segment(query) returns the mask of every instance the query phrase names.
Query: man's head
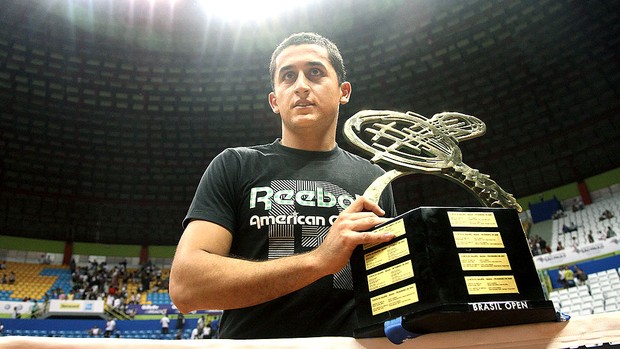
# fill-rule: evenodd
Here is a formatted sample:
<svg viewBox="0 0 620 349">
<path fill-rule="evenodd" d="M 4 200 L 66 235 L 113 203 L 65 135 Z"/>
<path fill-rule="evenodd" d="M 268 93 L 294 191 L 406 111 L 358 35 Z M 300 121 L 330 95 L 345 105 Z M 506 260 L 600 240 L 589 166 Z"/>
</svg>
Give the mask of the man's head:
<svg viewBox="0 0 620 349">
<path fill-rule="evenodd" d="M 328 39 L 315 33 L 302 32 L 291 35 L 280 43 L 272 53 L 269 70 L 272 90 L 274 87 L 274 76 L 276 68 L 276 59 L 283 50 L 291 46 L 309 44 L 321 46 L 327 50 L 329 61 L 336 72 L 338 78 L 338 82 L 342 83 L 346 81 L 346 72 L 340 51 L 334 43 Z"/>
</svg>

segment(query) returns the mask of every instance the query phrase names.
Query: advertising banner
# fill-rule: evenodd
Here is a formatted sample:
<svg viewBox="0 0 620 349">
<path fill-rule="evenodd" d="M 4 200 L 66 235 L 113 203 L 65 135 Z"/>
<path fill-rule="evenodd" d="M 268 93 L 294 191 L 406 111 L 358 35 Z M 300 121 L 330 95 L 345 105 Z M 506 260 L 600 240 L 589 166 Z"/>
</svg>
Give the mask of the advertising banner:
<svg viewBox="0 0 620 349">
<path fill-rule="evenodd" d="M 48 316 L 95 316 L 104 314 L 104 301 L 100 300 L 49 300 Z"/>
<path fill-rule="evenodd" d="M 616 238 L 604 240 L 575 247 L 577 248 L 568 247 L 564 250 L 556 251 L 550 253 L 534 256 L 535 267 L 539 270 L 541 270 L 558 267 L 564 265 L 570 265 L 581 261 L 598 257 L 620 251 L 620 240 Z"/>
</svg>

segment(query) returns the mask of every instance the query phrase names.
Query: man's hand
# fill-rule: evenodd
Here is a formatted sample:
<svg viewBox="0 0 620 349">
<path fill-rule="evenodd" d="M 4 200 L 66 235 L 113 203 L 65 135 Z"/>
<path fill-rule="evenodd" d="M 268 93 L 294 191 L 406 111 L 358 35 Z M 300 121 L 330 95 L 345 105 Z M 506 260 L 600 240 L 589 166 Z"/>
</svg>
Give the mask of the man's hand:
<svg viewBox="0 0 620 349">
<path fill-rule="evenodd" d="M 382 232 L 381 233 L 369 232 L 368 230 L 379 224 L 389 220 L 382 217 L 385 213 L 379 206 L 363 197 L 358 197 L 351 205 L 340 214 L 332 226 L 326 238 L 321 245 L 310 253 L 316 258 L 321 268 L 325 268 L 326 275 L 333 274 L 339 272 L 348 262 L 354 249 L 361 244 L 388 242 L 394 238 L 394 234 Z"/>
</svg>

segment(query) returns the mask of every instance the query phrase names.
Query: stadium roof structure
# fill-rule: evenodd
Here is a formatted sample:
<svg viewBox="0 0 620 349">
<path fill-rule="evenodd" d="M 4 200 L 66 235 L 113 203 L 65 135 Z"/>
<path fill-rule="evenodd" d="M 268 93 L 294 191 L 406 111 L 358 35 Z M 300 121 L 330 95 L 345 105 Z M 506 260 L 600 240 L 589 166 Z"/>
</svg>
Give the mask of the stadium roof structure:
<svg viewBox="0 0 620 349">
<path fill-rule="evenodd" d="M 335 41 L 342 51 L 353 88 L 352 101 L 341 108 L 340 128 L 351 115 L 365 109 L 411 110 L 427 116 L 444 111 L 456 111 L 476 116 L 487 124 L 486 135 L 461 144 L 464 162 L 488 175 L 518 199 L 620 167 L 620 1 L 511 1 L 463 0 L 317 1 L 275 17 L 243 22 L 218 18 L 198 8 L 199 1 L 7 0 L 0 3 L 0 234 L 74 241 L 158 245 L 175 245 L 181 233 L 181 223 L 202 173 L 212 158 L 224 148 L 270 142 L 280 135 L 279 118 L 271 112 L 266 98 L 270 90 L 268 64 L 273 47 L 289 34 L 301 31 L 317 32 Z M 476 199 L 455 184 L 432 176 L 413 175 L 398 179 L 393 185 L 399 212 L 423 205 L 478 206 Z M 340 129 L 338 142 L 347 149 L 357 151 L 347 146 Z"/>
</svg>

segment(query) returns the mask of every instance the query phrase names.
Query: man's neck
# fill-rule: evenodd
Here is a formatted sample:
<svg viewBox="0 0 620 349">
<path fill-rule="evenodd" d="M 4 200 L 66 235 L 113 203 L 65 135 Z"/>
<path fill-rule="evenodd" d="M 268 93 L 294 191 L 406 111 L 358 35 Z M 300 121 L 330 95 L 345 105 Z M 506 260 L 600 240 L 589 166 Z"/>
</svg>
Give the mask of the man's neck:
<svg viewBox="0 0 620 349">
<path fill-rule="evenodd" d="M 297 149 L 309 151 L 330 151 L 336 147 L 336 123 L 329 129 L 318 133 L 318 128 L 306 129 L 299 132 L 292 132 L 284 127 L 282 133 L 281 144 L 287 147 Z"/>
<path fill-rule="evenodd" d="M 334 149 L 336 145 L 335 137 L 331 137 L 331 139 L 325 139 L 314 137 L 306 137 L 288 136 L 284 134 L 282 135 L 281 144 L 287 147 L 301 150 L 312 151 L 329 151 Z"/>
</svg>

